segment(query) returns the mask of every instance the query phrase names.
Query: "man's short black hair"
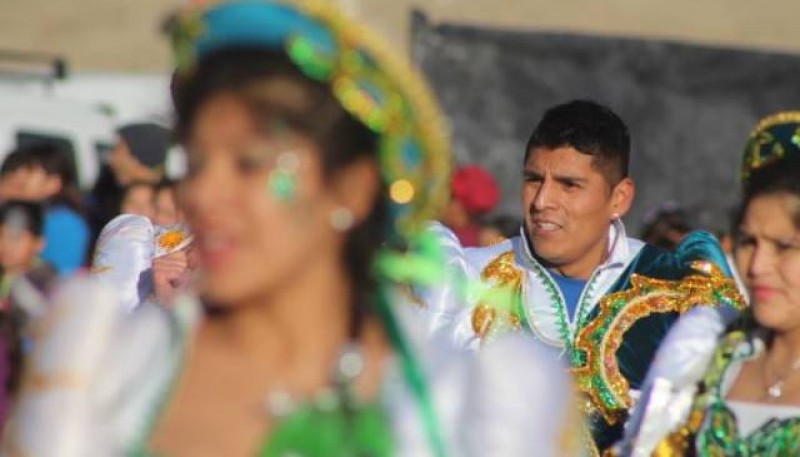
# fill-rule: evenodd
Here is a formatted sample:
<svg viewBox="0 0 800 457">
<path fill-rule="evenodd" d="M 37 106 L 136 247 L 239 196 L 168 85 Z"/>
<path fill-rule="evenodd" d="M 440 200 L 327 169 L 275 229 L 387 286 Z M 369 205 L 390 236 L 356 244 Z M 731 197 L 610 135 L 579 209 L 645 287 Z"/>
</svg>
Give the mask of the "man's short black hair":
<svg viewBox="0 0 800 457">
<path fill-rule="evenodd" d="M 526 163 L 532 150 L 540 148 L 553 149 L 564 147 L 571 147 L 582 153 L 593 157 L 593 165 L 602 172 L 610 184 L 614 185 L 629 175 L 630 138 L 627 126 L 617 114 L 607 107 L 589 100 L 574 100 L 548 109 L 529 138 L 525 152 Z"/>
</svg>

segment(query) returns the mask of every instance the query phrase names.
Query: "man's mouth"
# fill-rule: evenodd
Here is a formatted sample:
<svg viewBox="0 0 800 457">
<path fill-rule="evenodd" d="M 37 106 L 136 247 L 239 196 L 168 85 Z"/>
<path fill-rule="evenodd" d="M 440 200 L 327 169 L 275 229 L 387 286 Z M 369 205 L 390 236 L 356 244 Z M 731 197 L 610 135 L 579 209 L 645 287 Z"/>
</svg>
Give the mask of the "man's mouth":
<svg viewBox="0 0 800 457">
<path fill-rule="evenodd" d="M 560 225 L 554 222 L 545 220 L 533 220 L 531 223 L 531 230 L 532 234 L 537 234 L 544 235 L 548 234 L 553 233 L 561 229 Z"/>
</svg>

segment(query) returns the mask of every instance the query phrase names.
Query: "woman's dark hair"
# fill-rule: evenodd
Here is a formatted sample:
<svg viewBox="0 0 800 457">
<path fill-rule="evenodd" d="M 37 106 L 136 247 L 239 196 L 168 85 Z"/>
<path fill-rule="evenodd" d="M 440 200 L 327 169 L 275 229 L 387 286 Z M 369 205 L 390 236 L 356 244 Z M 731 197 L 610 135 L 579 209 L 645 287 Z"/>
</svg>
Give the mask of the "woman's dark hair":
<svg viewBox="0 0 800 457">
<path fill-rule="evenodd" d="M 745 186 L 743 199 L 733 223 L 734 234 L 738 232 L 738 228 L 750 203 L 757 197 L 779 194 L 787 194 L 795 196 L 800 202 L 800 158 L 793 158 L 779 161 L 753 171 Z M 793 215 L 793 221 L 796 227 L 800 230 L 800 204 Z"/>
<path fill-rule="evenodd" d="M 255 119 L 266 127 L 275 122 L 308 135 L 320 147 L 323 172 L 326 179 L 331 179 L 342 169 L 363 159 L 375 160 L 378 165 L 378 136 L 343 109 L 327 84 L 308 78 L 282 53 L 258 48 L 240 47 L 214 52 L 201 59 L 187 78 L 176 76 L 173 80 L 173 99 L 177 116 L 176 135 L 185 143 L 200 107 L 213 96 L 225 93 L 236 95 L 248 106 Z M 364 314 L 370 311 L 377 294 L 377 282 L 373 272 L 373 257 L 385 238 L 388 214 L 388 201 L 383 185 L 368 217 L 349 232 L 344 250 L 344 261 L 352 283 L 355 302 L 351 330 L 354 337 L 359 333 Z"/>
<path fill-rule="evenodd" d="M 2 169 L 2 173 L 6 174 L 21 168 L 42 168 L 47 175 L 55 175 L 61 180 L 61 188 L 59 192 L 49 199 L 49 203 L 63 204 L 78 212 L 82 212 L 83 206 L 80 192 L 78 188 L 76 168 L 71 155 L 54 145 L 43 142 L 19 147 L 10 153 Z"/>
</svg>

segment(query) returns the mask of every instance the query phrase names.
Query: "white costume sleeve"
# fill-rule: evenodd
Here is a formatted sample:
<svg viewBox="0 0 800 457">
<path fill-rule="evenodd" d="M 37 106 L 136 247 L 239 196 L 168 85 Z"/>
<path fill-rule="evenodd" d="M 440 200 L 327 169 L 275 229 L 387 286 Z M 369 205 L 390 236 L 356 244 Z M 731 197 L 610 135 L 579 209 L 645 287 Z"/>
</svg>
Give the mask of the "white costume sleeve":
<svg viewBox="0 0 800 457">
<path fill-rule="evenodd" d="M 469 281 L 479 277 L 473 266 L 467 261 L 464 250 L 455 234 L 443 225 L 437 222 L 431 222 L 426 229 L 435 236 L 439 242 L 445 259 L 446 276 L 443 283 L 435 286 L 414 289 L 423 304 L 423 313 L 427 322 L 429 333 L 432 337 L 436 335 L 447 335 L 456 347 L 465 348 L 477 348 L 479 340 L 472 330 L 469 316 L 472 310 L 471 299 L 468 295 L 467 286 Z"/>
<path fill-rule="evenodd" d="M 2 456 L 27 455 L 41 457 L 101 457 L 130 454 L 133 446 L 146 436 L 160 400 L 167 390 L 176 370 L 183 347 L 179 338 L 180 326 L 167 311 L 155 305 L 143 302 L 132 313 L 115 306 L 118 292 L 112 283 L 96 278 L 79 277 L 68 281 L 58 289 L 50 308 L 31 322 L 32 352 L 25 360 L 23 383 L 14 410 L 3 434 Z"/>
<path fill-rule="evenodd" d="M 408 339 L 426 376 L 448 455 L 470 457 L 583 456 L 581 422 L 567 369 L 557 360 L 557 353 L 528 334 L 517 333 L 501 335 L 479 351 L 474 352 L 455 347 L 441 334 L 432 339 L 426 337 L 418 324 L 419 316 L 398 310 L 398 316 Z M 387 378 L 383 397 L 388 410 L 397 444 L 396 455 L 400 457 L 424 457 L 433 455 L 423 427 L 418 402 L 402 379 L 396 363 Z"/>
<path fill-rule="evenodd" d="M 462 413 L 463 422 L 459 440 L 465 443 L 462 455 L 473 457 L 494 456 L 515 457 L 532 456 L 571 456 L 582 455 L 582 427 L 573 392 L 573 386 L 566 369 L 556 358 L 553 351 L 528 334 L 518 333 L 502 335 L 480 350 L 469 365 L 465 407 Z"/>
<path fill-rule="evenodd" d="M 92 263 L 91 274 L 105 282 L 110 284 L 117 290 L 119 307 L 127 311 L 133 310 L 153 292 L 153 286 L 151 268 L 155 250 L 155 228 L 147 217 L 129 214 L 125 214 L 116 217 L 104 227 L 99 236 Z"/>
<path fill-rule="evenodd" d="M 6 456 L 23 455 L 42 457 L 78 457 L 99 455 L 95 450 L 99 448 L 108 448 L 107 435 L 97 428 L 94 389 L 96 377 L 102 366 L 120 309 L 107 304 L 114 302 L 114 288 L 84 278 L 69 283 L 57 292 L 51 308 L 47 312 L 30 324 L 33 336 L 33 353 L 26 361 L 23 383 L 14 411 L 5 429 L 2 454 Z"/>
<path fill-rule="evenodd" d="M 726 326 L 726 316 L 717 309 L 708 307 L 698 307 L 688 312 L 679 319 L 663 341 L 650 368 L 642 390 L 642 395 L 633 410 L 625 431 L 623 441 L 616 446 L 621 455 L 634 456 L 650 456 L 657 445 L 671 432 L 675 430 L 687 420 L 698 382 L 702 379 L 714 354 L 719 338 Z"/>
</svg>

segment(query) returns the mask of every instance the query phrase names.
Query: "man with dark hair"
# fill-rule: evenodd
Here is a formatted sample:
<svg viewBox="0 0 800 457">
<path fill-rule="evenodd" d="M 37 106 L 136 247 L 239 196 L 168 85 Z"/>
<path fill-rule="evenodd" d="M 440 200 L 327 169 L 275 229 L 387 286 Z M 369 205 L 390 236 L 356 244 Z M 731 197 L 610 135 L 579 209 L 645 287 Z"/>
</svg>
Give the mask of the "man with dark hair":
<svg viewBox="0 0 800 457">
<path fill-rule="evenodd" d="M 510 303 L 500 304 L 479 298 L 455 313 L 451 297 L 458 294 L 434 292 L 424 296 L 435 330 L 451 333 L 460 344 L 474 348 L 501 332 L 528 330 L 541 341 L 558 349 L 571 367 L 580 391 L 586 396 L 592 432 L 599 450 L 606 448 L 621 436 L 622 425 L 659 343 L 679 314 L 698 304 L 716 304 L 721 296 L 737 307 L 741 302 L 734 284 L 726 278 L 730 272 L 723 252 L 712 235 L 700 231 L 688 235 L 674 254 L 627 237 L 622 219 L 633 203 L 635 186 L 628 174 L 630 139 L 626 124 L 608 108 L 591 101 L 578 100 L 549 108 L 534 130 L 525 150 L 521 193 L 523 225 L 519 236 L 490 247 L 464 250 L 461 254 L 449 244 L 452 256 L 463 255 L 463 262 L 449 262 L 453 265 L 464 265 L 463 276 L 514 292 Z"/>
<path fill-rule="evenodd" d="M 555 278 L 566 297 L 570 315 L 574 314 L 578 296 L 596 268 L 607 260 L 610 240 L 608 227 L 616 228 L 617 234 L 625 234 L 619 218 L 627 213 L 633 201 L 635 186 L 628 174 L 630 143 L 627 127 L 618 116 L 606 107 L 587 101 L 575 101 L 549 109 L 532 134 L 525 155 L 522 194 L 525 227 L 530 247 L 544 267 L 556 274 Z"/>
</svg>

